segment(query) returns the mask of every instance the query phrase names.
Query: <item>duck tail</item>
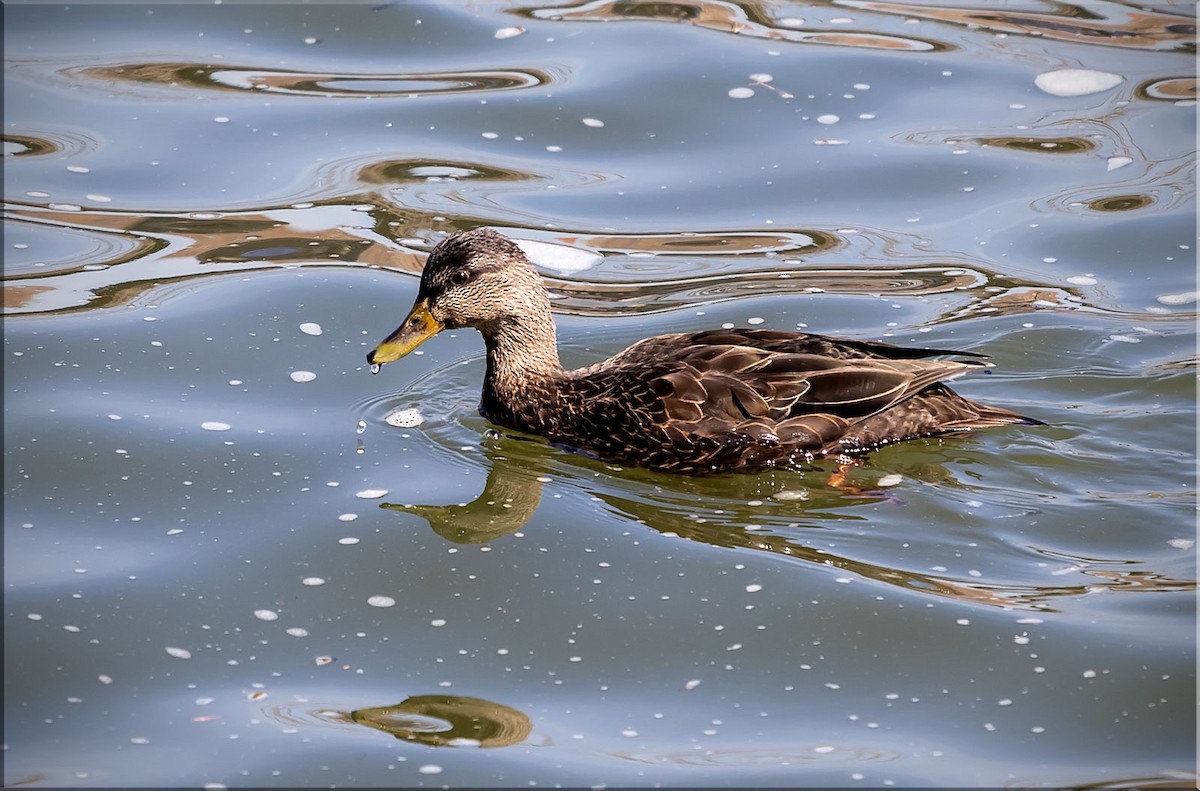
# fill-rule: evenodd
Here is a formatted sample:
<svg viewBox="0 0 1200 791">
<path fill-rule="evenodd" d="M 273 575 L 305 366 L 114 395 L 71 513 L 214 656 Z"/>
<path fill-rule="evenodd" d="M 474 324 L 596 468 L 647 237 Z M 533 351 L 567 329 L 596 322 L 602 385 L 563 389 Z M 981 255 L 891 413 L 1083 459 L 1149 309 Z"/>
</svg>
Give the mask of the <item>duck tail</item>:
<svg viewBox="0 0 1200 791">
<path fill-rule="evenodd" d="M 970 401 L 972 415 L 964 415 L 960 421 L 949 421 L 943 426 L 948 430 L 965 430 L 996 427 L 1015 424 L 1035 426 L 1043 426 L 1048 424 L 1040 420 L 1026 416 L 1005 408 L 993 406 Z"/>
</svg>

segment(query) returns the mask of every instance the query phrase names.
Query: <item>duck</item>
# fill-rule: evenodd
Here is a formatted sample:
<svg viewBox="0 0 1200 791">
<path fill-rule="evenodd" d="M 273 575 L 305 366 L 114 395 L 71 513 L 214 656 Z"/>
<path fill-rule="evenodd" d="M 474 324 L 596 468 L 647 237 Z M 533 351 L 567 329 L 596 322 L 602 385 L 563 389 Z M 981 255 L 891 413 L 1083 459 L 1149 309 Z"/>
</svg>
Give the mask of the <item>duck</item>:
<svg viewBox="0 0 1200 791">
<path fill-rule="evenodd" d="M 402 323 L 366 355 L 371 372 L 404 357 L 445 329 L 475 328 L 483 337 L 487 360 L 478 412 L 488 421 L 504 429 L 540 436 L 554 445 L 612 463 L 692 475 L 760 471 L 782 465 L 800 465 L 822 457 L 852 458 L 892 443 L 1016 424 L 1042 424 L 1008 409 L 976 403 L 951 390 L 944 382 L 992 364 L 979 352 L 904 347 L 887 343 L 765 328 L 714 329 L 658 335 L 637 342 L 608 359 L 570 371 L 560 361 L 550 297 L 540 274 L 515 241 L 490 228 L 454 232 L 437 243 L 426 260 L 413 306 Z"/>
</svg>

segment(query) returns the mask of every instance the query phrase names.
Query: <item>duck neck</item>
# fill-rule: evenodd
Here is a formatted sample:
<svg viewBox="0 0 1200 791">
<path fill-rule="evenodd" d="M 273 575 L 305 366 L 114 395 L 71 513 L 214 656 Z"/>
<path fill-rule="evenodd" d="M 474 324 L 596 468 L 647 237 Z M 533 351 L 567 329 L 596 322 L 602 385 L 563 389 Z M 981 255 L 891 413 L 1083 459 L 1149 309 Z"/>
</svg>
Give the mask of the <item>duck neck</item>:
<svg viewBox="0 0 1200 791">
<path fill-rule="evenodd" d="M 481 407 L 488 417 L 499 422 L 521 422 L 519 416 L 527 412 L 532 405 L 531 393 L 536 392 L 544 399 L 554 381 L 564 374 L 558 354 L 555 328 L 548 304 L 516 316 L 505 316 L 481 328 L 487 351 L 487 370 Z"/>
</svg>

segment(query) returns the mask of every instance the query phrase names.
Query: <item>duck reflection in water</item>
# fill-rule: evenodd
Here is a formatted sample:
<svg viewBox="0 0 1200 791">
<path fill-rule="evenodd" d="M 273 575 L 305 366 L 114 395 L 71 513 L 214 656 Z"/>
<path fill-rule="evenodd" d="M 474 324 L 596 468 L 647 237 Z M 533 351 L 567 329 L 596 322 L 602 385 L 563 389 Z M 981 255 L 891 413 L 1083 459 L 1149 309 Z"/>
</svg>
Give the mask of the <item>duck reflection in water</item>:
<svg viewBox="0 0 1200 791">
<path fill-rule="evenodd" d="M 793 529 L 788 536 L 759 529 L 753 524 L 763 513 L 743 504 L 772 496 L 797 517 L 794 526 L 803 530 L 805 522 L 853 518 L 844 513 L 845 507 L 899 500 L 880 489 L 833 489 L 825 483 L 829 470 L 818 465 L 807 471 L 778 471 L 767 476 L 724 475 L 721 501 L 722 519 L 710 521 L 696 518 L 696 498 L 711 499 L 712 478 L 702 479 L 710 494 L 702 494 L 697 480 L 632 469 L 622 470 L 622 483 L 633 484 L 628 492 L 615 493 L 596 486 L 588 491 L 616 514 L 660 532 L 718 547 L 763 551 L 846 570 L 871 579 L 939 596 L 972 600 L 1002 606 L 1021 605 L 1013 596 L 996 592 L 980 581 L 960 582 L 861 561 L 800 543 Z M 608 472 L 613 470 L 604 463 L 556 450 L 522 437 L 505 435 L 485 443 L 484 451 L 490 465 L 483 491 L 470 502 L 447 505 L 380 503 L 382 509 L 419 515 L 440 536 L 456 544 L 484 544 L 523 529 L 539 506 L 546 483 L 552 481 L 551 465 L 557 461 Z M 919 471 L 928 479 L 953 480 L 951 473 L 939 465 L 928 465 Z M 780 482 L 789 487 L 779 491 Z"/>
<path fill-rule="evenodd" d="M 483 491 L 470 502 L 449 505 L 381 503 L 382 509 L 418 515 L 441 537 L 456 544 L 484 544 L 522 530 L 538 509 L 546 484 L 569 485 L 585 476 L 589 484 L 587 492 L 623 521 L 636 522 L 661 533 L 722 548 L 749 549 L 793 558 L 922 594 L 1006 608 L 1054 612 L 1057 599 L 1088 595 L 1099 587 L 1142 591 L 1195 589 L 1195 583 L 1132 569 L 1118 573 L 1098 567 L 1091 573 L 1087 584 L 1045 586 L 979 578 L 959 578 L 880 564 L 832 552 L 825 541 L 808 546 L 803 539 L 808 528 L 826 526 L 832 521 L 861 519 L 852 510 L 881 503 L 904 504 L 885 488 L 862 484 L 842 488 L 830 487 L 826 482 L 833 460 L 816 461 L 805 469 L 772 472 L 756 476 L 731 475 L 696 479 L 631 468 L 620 468 L 620 486 L 605 487 L 603 476 L 613 474 L 614 468 L 602 462 L 552 448 L 530 438 L 507 434 L 488 438 L 483 447 L 489 468 Z M 955 488 L 964 486 L 946 465 L 928 457 L 897 467 L 906 479 Z M 750 503 L 772 501 L 789 523 L 761 527 L 763 508 Z M 719 503 L 708 510 L 697 508 L 697 502 Z"/>
</svg>

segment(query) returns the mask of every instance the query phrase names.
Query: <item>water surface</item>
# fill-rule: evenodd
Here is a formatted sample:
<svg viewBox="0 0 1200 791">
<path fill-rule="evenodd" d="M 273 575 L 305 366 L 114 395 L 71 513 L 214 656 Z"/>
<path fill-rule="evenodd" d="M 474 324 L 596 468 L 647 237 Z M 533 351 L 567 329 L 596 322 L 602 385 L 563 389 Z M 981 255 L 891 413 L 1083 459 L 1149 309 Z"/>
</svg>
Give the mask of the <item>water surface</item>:
<svg viewBox="0 0 1200 791">
<path fill-rule="evenodd" d="M 828 4 L 686 3 L 4 6 L 5 783 L 50 786 L 1038 786 L 1195 785 L 1195 35 L 1191 5 L 1018 3 L 972 9 L 847 0 Z M 605 464 L 490 428 L 475 412 L 484 359 L 476 332 L 448 332 L 373 378 L 364 354 L 404 317 L 426 252 L 449 231 L 490 225 L 528 244 L 555 299 L 564 362 L 585 365 L 650 334 L 728 325 L 788 328 L 990 353 L 997 367 L 955 384 L 965 394 L 1048 422 L 884 448 L 848 472 L 852 486 L 830 486 L 837 464 L 694 479 Z M 420 425 L 391 426 L 389 413 L 418 409 Z"/>
</svg>

